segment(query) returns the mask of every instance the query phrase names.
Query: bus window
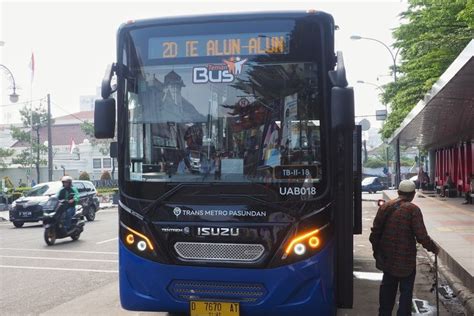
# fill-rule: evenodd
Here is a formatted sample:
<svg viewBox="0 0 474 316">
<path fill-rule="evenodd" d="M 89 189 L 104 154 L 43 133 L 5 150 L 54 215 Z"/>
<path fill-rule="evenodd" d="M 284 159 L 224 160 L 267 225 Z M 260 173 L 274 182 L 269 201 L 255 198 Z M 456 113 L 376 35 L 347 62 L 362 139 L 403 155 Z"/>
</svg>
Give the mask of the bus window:
<svg viewBox="0 0 474 316">
<path fill-rule="evenodd" d="M 263 182 L 268 173 L 278 166 L 321 165 L 320 108 L 318 88 L 318 65 L 313 62 L 265 62 L 247 58 L 240 61 L 240 72 L 232 76 L 232 81 L 215 83 L 209 79 L 225 81 L 226 76 L 230 74 L 229 61 L 210 65 L 195 63 L 168 66 L 164 65 L 136 67 L 138 94 L 129 93 L 129 113 L 130 135 L 129 158 L 133 161 L 156 166 L 153 170 L 140 164 L 132 168 L 134 180 L 184 182 L 190 182 L 207 180 L 225 182 Z M 322 174 L 319 166 L 312 177 L 312 181 L 319 182 Z"/>
</svg>

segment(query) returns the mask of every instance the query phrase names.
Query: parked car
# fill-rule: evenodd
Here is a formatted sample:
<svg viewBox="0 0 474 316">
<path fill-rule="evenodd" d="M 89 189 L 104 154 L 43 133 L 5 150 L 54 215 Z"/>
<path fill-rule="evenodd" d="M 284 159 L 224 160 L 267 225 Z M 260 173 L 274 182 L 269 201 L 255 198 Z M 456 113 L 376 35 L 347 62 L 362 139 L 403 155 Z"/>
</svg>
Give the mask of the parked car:
<svg viewBox="0 0 474 316">
<path fill-rule="evenodd" d="M 60 181 L 53 182 L 41 183 L 35 186 L 22 197 L 13 202 L 9 214 L 10 220 L 14 226 L 18 228 L 23 226 L 25 222 L 38 222 L 42 220 L 44 212 L 52 211 L 50 197 L 56 195 L 63 185 Z M 93 221 L 95 218 L 95 214 L 99 209 L 99 201 L 96 189 L 91 181 L 74 180 L 72 184 L 79 191 L 79 206 L 81 206 L 83 210 L 83 214 L 89 221 Z"/>
<path fill-rule="evenodd" d="M 385 186 L 383 185 L 378 177 L 368 177 L 363 179 L 361 184 L 362 188 L 362 192 L 376 193 L 377 191 L 381 191 L 385 189 Z"/>
</svg>

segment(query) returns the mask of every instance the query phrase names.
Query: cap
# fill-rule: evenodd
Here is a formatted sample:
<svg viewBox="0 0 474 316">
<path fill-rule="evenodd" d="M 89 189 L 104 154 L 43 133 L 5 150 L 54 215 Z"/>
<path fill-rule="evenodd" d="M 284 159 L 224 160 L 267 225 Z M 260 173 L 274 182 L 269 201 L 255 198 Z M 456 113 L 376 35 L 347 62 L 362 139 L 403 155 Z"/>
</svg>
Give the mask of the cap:
<svg viewBox="0 0 474 316">
<path fill-rule="evenodd" d="M 64 176 L 61 178 L 61 182 L 65 182 L 67 181 L 72 182 L 72 178 L 69 176 Z"/>
<path fill-rule="evenodd" d="M 398 190 L 405 193 L 411 193 L 415 192 L 415 189 L 416 187 L 414 182 L 410 180 L 402 180 L 399 185 Z"/>
</svg>

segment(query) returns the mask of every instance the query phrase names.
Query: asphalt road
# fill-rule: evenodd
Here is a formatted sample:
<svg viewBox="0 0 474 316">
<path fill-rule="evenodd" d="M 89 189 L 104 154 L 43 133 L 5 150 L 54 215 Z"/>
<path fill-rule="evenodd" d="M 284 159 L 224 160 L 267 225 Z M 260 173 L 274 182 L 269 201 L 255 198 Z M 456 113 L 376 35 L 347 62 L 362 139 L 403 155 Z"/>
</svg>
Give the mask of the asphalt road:
<svg viewBox="0 0 474 316">
<path fill-rule="evenodd" d="M 114 208 L 98 212 L 94 222 L 87 222 L 84 232 L 78 241 L 67 239 L 57 240 L 56 245 L 48 248 L 43 239 L 43 228 L 36 224 L 27 224 L 22 228 L 18 229 L 8 222 L 0 222 L 0 315 L 34 315 L 38 314 L 51 315 L 124 315 L 150 314 L 128 312 L 121 309 L 118 296 L 117 237 L 117 210 Z M 363 221 L 364 233 L 354 239 L 355 251 L 355 285 L 354 310 L 339 310 L 338 315 L 375 315 L 378 307 L 378 288 L 382 274 L 375 269 L 368 237 L 373 218 L 377 209 L 375 201 L 364 201 Z M 432 282 L 432 275 L 427 266 L 420 265 L 415 292 L 416 297 L 429 300 L 434 304 L 434 295 L 429 292 Z M 364 200 L 376 200 L 380 196 L 364 194 Z M 154 315 L 166 315 L 166 313 L 150 313 Z"/>
</svg>

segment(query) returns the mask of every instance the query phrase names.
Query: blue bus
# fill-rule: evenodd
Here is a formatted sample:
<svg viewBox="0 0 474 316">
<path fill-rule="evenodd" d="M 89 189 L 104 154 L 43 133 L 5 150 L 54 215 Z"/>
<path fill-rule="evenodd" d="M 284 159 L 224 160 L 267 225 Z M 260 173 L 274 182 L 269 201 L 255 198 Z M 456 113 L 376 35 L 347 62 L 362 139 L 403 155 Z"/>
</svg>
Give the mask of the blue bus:
<svg viewBox="0 0 474 316">
<path fill-rule="evenodd" d="M 128 22 L 119 28 L 117 40 L 117 61 L 108 67 L 102 83 L 102 98 L 95 103 L 95 137 L 114 138 L 116 132 L 120 198 L 119 205 L 119 271 L 121 304 L 126 310 L 184 313 L 194 316 L 281 315 L 334 315 L 338 307 L 351 307 L 353 292 L 353 233 L 360 233 L 360 192 L 354 184 L 360 184 L 360 131 L 354 126 L 354 105 L 352 88 L 348 87 L 342 55 L 334 50 L 335 23 L 330 15 L 319 11 L 303 12 L 259 13 L 165 18 Z"/>
</svg>

